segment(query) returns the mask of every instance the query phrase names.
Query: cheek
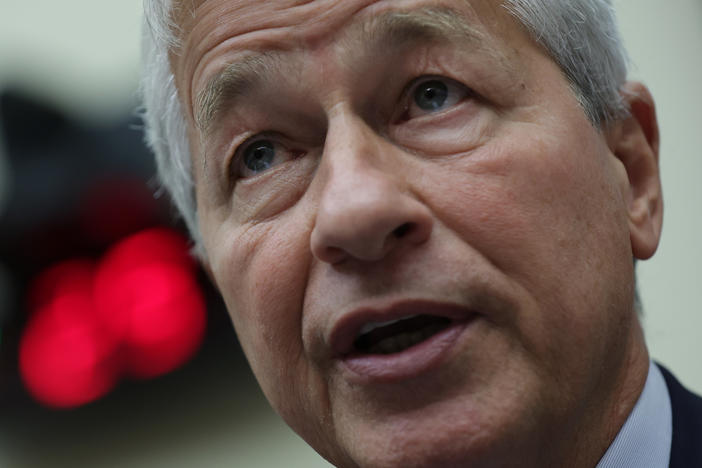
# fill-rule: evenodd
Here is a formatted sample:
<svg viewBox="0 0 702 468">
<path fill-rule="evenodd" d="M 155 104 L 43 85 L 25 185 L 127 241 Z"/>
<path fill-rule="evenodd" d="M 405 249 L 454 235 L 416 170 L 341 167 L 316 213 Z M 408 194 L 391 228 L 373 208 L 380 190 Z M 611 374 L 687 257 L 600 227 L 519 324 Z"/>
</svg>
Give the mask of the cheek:
<svg viewBox="0 0 702 468">
<path fill-rule="evenodd" d="M 581 137 L 562 135 L 540 139 L 532 132 L 510 134 L 521 138 L 494 141 L 449 166 L 424 171 L 424 193 L 439 221 L 507 279 L 519 299 L 520 309 L 513 322 L 505 324 L 504 335 L 515 348 L 538 358 L 538 367 L 548 369 L 547 374 L 553 376 L 553 389 L 564 394 L 580 394 L 581 389 L 573 388 L 564 391 L 561 382 L 572 382 L 586 386 L 595 366 L 602 362 L 623 343 L 622 312 L 629 309 L 631 298 L 631 254 L 626 213 L 615 178 L 610 174 L 609 154 L 596 135 Z M 543 392 L 555 401 L 562 397 L 546 388 Z"/>
<path fill-rule="evenodd" d="M 231 316 L 242 347 L 261 386 L 275 406 L 280 401 L 279 388 L 287 388 L 289 392 L 298 379 L 296 375 L 305 361 L 301 339 L 301 304 L 306 282 L 309 258 L 307 238 L 300 228 L 302 223 L 291 224 L 280 218 L 276 221 L 235 229 L 221 229 L 228 234 L 219 237 L 218 247 L 208 253 L 217 263 L 213 269 L 216 280 Z"/>
<path fill-rule="evenodd" d="M 626 213 L 614 179 L 611 175 L 606 148 L 594 131 L 569 134 L 563 128 L 548 132 L 531 126 L 523 131 L 511 129 L 509 138 L 497 139 L 451 165 L 426 172 L 426 187 L 434 187 L 429 203 L 439 219 L 488 261 L 514 281 L 542 307 L 549 309 L 554 321 L 560 315 L 564 322 L 590 319 L 586 304 L 601 308 L 601 299 L 592 299 L 591 291 L 600 291 L 606 297 L 618 293 L 627 268 L 627 256 L 630 252 Z M 623 261 L 613 263 L 614 257 Z"/>
<path fill-rule="evenodd" d="M 226 262 L 220 262 L 215 276 L 230 314 L 241 345 L 264 394 L 274 409 L 300 436 L 309 441 L 326 441 L 333 432 L 328 423 L 329 404 L 326 380 L 310 363 L 302 342 L 302 309 L 304 296 L 307 286 L 310 260 L 308 224 L 300 212 L 292 209 L 289 219 L 283 216 L 270 223 L 262 223 L 229 236 L 235 240 L 221 245 L 229 245 L 213 258 L 227 258 Z"/>
<path fill-rule="evenodd" d="M 427 181 L 430 186 L 448 188 L 436 192 L 432 203 L 443 219 L 466 240 L 475 240 L 483 249 L 478 248 L 502 269 L 509 270 L 547 261 L 572 265 L 576 260 L 589 255 L 595 245 L 605 248 L 615 242 L 618 249 L 626 231 L 625 214 L 615 182 L 608 172 L 606 149 L 594 132 L 566 135 L 557 131 L 543 132 L 543 139 L 534 128 L 509 132 L 511 137 L 496 140 L 452 164 L 427 172 L 435 176 Z"/>
</svg>

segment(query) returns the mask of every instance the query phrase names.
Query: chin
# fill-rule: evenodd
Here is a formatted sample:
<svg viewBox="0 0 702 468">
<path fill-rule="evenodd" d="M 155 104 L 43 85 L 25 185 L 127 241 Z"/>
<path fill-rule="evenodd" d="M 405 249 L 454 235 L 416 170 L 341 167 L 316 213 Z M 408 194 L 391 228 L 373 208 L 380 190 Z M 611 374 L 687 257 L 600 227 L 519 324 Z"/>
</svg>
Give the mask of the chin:
<svg viewBox="0 0 702 468">
<path fill-rule="evenodd" d="M 336 466 L 372 468 L 425 468 L 523 466 L 532 466 L 509 459 L 513 453 L 521 453 L 520 461 L 535 460 L 535 445 L 530 443 L 524 435 L 535 433 L 534 428 L 525 428 L 523 421 L 535 422 L 536 416 L 525 417 L 526 409 L 523 405 L 520 410 L 518 400 L 501 403 L 498 398 L 486 399 L 480 395 L 469 395 L 465 394 L 428 404 L 420 408 L 375 419 L 363 417 L 355 425 L 342 423 L 345 433 L 340 433 L 343 456 L 329 457 Z"/>
<path fill-rule="evenodd" d="M 499 457 L 495 456 L 495 440 L 490 437 L 496 435 L 488 431 L 484 433 L 474 427 L 451 427 L 450 430 L 420 434 L 408 429 L 380 435 L 374 432 L 360 437 L 362 441 L 355 449 L 353 455 L 354 464 L 342 464 L 338 466 L 356 466 L 366 468 L 420 468 L 477 467 L 500 466 Z"/>
</svg>

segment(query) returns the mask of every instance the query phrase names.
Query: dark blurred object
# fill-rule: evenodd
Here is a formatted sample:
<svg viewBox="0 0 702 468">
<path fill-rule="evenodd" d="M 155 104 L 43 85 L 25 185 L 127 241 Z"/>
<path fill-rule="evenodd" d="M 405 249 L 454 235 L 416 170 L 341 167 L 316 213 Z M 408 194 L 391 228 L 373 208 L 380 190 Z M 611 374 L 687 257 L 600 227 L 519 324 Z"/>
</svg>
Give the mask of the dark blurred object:
<svg viewBox="0 0 702 468">
<path fill-rule="evenodd" d="M 8 92 L 0 96 L 0 125 L 5 163 L 9 171 L 9 185 L 0 219 L 0 264 L 6 273 L 9 292 L 5 296 L 2 316 L 2 365 L 0 369 L 3 376 L 2 396 L 16 386 L 18 338 L 28 318 L 27 287 L 34 277 L 54 263 L 72 258 L 98 258 L 112 243 L 135 231 L 169 222 L 169 206 L 153 197 L 147 183 L 154 173 L 152 158 L 142 143 L 138 120 L 134 117 L 108 126 L 90 128 L 72 120 L 57 110 L 18 93 Z"/>
<path fill-rule="evenodd" d="M 0 403 L 21 406 L 34 406 L 20 380 L 18 367 L 20 339 L 37 305 L 30 303 L 29 287 L 35 279 L 57 265 L 82 263 L 95 270 L 95 287 L 101 286 L 114 305 L 107 325 L 102 321 L 99 326 L 113 330 L 120 320 L 115 311 L 133 310 L 129 337 L 123 329 L 120 339 L 121 373 L 142 378 L 155 377 L 171 371 L 194 353 L 200 345 L 204 328 L 202 297 L 203 291 L 217 326 L 213 328 L 227 337 L 222 340 L 230 354 L 239 352 L 233 332 L 219 300 L 199 268 L 188 258 L 188 268 L 151 260 L 143 249 L 125 260 L 130 268 L 115 264 L 114 251 L 130 235 L 157 227 L 174 226 L 175 215 L 167 200 L 155 198 L 153 157 L 143 145 L 139 117 L 131 116 L 115 123 L 91 126 L 75 121 L 57 110 L 18 93 L 8 92 L 0 95 L 0 142 L 4 142 L 5 164 L 9 169 L 10 183 L 0 214 L 0 308 L 0 330 L 2 334 L 0 362 Z M 47 319 L 30 330 L 39 349 L 49 349 L 47 334 L 56 328 L 54 347 L 67 342 L 100 353 L 106 338 L 95 330 L 96 324 L 79 318 L 93 313 L 89 303 L 95 293 L 90 286 L 71 290 L 63 311 L 73 309 L 63 323 L 72 324 L 60 332 L 55 322 Z M 103 394 L 112 387 L 114 376 L 74 374 L 88 378 L 85 392 L 70 407 Z M 189 315 L 173 305 L 179 302 L 201 312 Z M 150 302 L 137 303 L 137 296 L 148 293 Z M 116 270 L 111 273 L 100 284 L 101 270 Z M 47 365 L 40 359 L 31 361 L 38 370 Z M 180 241 L 182 256 L 187 257 L 185 241 Z M 177 223 L 174 228 L 185 236 L 183 226 Z M 66 346 L 64 356 L 71 352 Z"/>
<path fill-rule="evenodd" d="M 165 203 L 155 200 L 146 184 L 155 172 L 151 156 L 142 143 L 138 119 L 133 117 L 102 128 L 88 128 L 71 120 L 56 110 L 18 94 L 7 93 L 0 96 L 0 126 L 3 131 L 6 155 L 12 179 L 6 209 L 0 216 L 3 228 L 0 233 L 0 253 L 11 261 L 21 258 L 22 268 L 57 259 L 71 253 L 82 254 L 100 251 L 120 237 L 140 229 L 170 221 Z"/>
<path fill-rule="evenodd" d="M 170 372 L 187 362 L 200 347 L 205 329 L 205 307 L 200 287 L 194 274 L 195 262 L 189 255 L 189 245 L 184 237 L 168 228 L 151 228 L 131 235 L 113 245 L 98 263 L 82 259 L 67 260 L 46 269 L 34 280 L 29 289 L 29 320 L 21 336 L 19 347 L 19 369 L 25 386 L 37 400 L 51 407 L 70 408 L 92 402 L 108 393 L 121 378 L 128 376 L 145 379 L 157 377 Z"/>
<path fill-rule="evenodd" d="M 27 333 L 30 317 L 47 297 L 29 294 L 30 285 L 48 269 L 70 263 L 67 291 L 75 292 L 62 306 L 69 311 L 63 334 L 51 335 L 58 343 L 71 342 L 61 357 L 86 344 L 100 355 L 102 340 L 90 321 L 71 321 L 95 305 L 85 304 L 85 279 L 102 267 L 120 271 L 124 265 L 109 266 L 112 253 L 125 248 L 121 241 L 138 232 L 166 226 L 186 235 L 167 199 L 155 198 L 153 157 L 143 144 L 140 119 L 132 115 L 118 122 L 91 125 L 73 120 L 57 110 L 18 93 L 0 93 L 0 162 L 9 169 L 9 191 L 0 196 L 0 340 L 0 466 L 65 467 L 127 466 L 137 456 L 172 452 L 174 442 L 181 448 L 209 443 L 213 434 L 222 434 L 248 422 L 267 405 L 243 356 L 225 308 L 200 267 L 191 263 L 192 272 L 206 304 L 207 325 L 202 345 L 197 337 L 185 346 L 176 346 L 177 339 L 154 346 L 165 334 L 201 324 L 181 314 L 179 325 L 171 329 L 142 322 L 133 327 L 129 345 L 117 354 L 122 380 L 107 394 L 113 383 L 110 376 L 81 371 L 92 367 L 91 359 L 73 363 L 66 368 L 87 379 L 68 389 L 73 409 L 54 410 L 33 399 L 20 379 L 18 350 L 23 333 Z M 158 289 L 157 274 L 182 280 L 182 274 L 158 262 L 149 274 L 152 289 Z M 168 314 L 168 298 L 151 311 L 151 317 Z M 196 353 L 184 366 L 179 363 L 189 346 L 200 346 Z M 125 283 L 140 285 L 141 270 Z M 80 403 L 104 394 L 98 401 L 76 407 Z M 176 255 L 173 262 L 192 262 Z M 105 294 L 120 295 L 118 288 Z M 163 255 L 153 245 L 154 255 Z M 55 346 L 44 342 L 38 348 Z"/>
</svg>

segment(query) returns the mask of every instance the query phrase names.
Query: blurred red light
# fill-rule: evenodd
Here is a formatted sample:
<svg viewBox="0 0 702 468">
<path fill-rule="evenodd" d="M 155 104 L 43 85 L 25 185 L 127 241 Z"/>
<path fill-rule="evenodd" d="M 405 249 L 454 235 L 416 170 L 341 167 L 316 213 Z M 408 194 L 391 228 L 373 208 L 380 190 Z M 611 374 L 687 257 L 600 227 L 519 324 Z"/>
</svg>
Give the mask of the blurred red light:
<svg viewBox="0 0 702 468">
<path fill-rule="evenodd" d="M 20 372 L 27 388 L 38 400 L 50 406 L 65 408 L 78 406 L 92 401 L 106 394 L 115 383 L 118 370 L 115 366 L 112 357 L 116 343 L 97 320 L 93 313 L 93 305 L 91 291 L 69 291 L 56 297 L 37 311 L 26 327 L 20 342 L 19 357 Z"/>
<path fill-rule="evenodd" d="M 194 260 L 189 253 L 188 242 L 183 236 L 172 230 L 163 228 L 153 228 L 138 232 L 120 241 L 109 250 L 102 261 L 102 269 L 110 269 L 115 272 L 131 270 L 134 266 L 157 262 L 173 263 L 194 271 L 196 265 Z"/>
<path fill-rule="evenodd" d="M 160 229 L 145 231 L 124 240 L 108 252 L 98 270 L 96 278 L 95 299 L 98 313 L 102 321 L 123 343 L 123 353 L 126 369 L 132 376 L 147 378 L 164 374 L 184 363 L 198 348 L 204 335 L 205 325 L 205 304 L 192 271 L 194 264 L 189 255 L 186 240 L 172 232 Z"/>
<path fill-rule="evenodd" d="M 121 313 L 128 316 L 128 327 L 124 336 L 126 368 L 133 376 L 148 378 L 169 372 L 183 363 L 197 350 L 204 335 L 205 321 L 205 306 L 197 285 L 191 276 L 181 268 L 166 264 L 153 263 L 136 269 L 117 280 L 125 292 L 122 299 L 116 305 L 123 308 Z"/>
<path fill-rule="evenodd" d="M 53 407 L 74 407 L 93 401 L 109 391 L 123 372 L 139 378 L 156 377 L 177 368 L 196 352 L 204 336 L 206 318 L 205 303 L 195 276 L 195 264 L 189 253 L 186 239 L 169 229 L 150 229 L 133 235 L 116 244 L 105 256 L 97 268 L 88 260 L 74 260 L 61 263 L 40 274 L 30 289 L 29 304 L 33 313 L 21 338 L 19 354 L 20 371 L 27 388 L 39 401 Z"/>
</svg>

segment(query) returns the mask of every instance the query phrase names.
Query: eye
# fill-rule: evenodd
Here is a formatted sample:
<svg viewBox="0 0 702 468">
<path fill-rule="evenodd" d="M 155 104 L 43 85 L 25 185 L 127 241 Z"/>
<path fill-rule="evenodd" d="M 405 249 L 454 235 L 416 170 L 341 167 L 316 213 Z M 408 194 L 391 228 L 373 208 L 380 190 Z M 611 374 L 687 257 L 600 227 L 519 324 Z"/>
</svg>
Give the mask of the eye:
<svg viewBox="0 0 702 468">
<path fill-rule="evenodd" d="M 272 138 L 267 138 L 258 136 L 244 142 L 236 151 L 232 168 L 234 178 L 243 178 L 252 177 L 270 169 L 275 166 L 287 161 L 295 159 L 301 152 L 288 149 L 285 145 Z"/>
<path fill-rule="evenodd" d="M 407 120 L 428 114 L 440 112 L 453 106 L 461 102 L 470 94 L 470 90 L 465 86 L 450 79 L 439 77 L 420 77 L 411 84 L 405 98 L 405 111 L 403 115 L 403 120 Z"/>
<path fill-rule="evenodd" d="M 447 100 L 448 96 L 448 87 L 443 81 L 437 80 L 429 80 L 421 83 L 415 90 L 413 94 L 414 103 L 421 109 L 427 111 L 434 111 L 443 107 Z"/>
</svg>

